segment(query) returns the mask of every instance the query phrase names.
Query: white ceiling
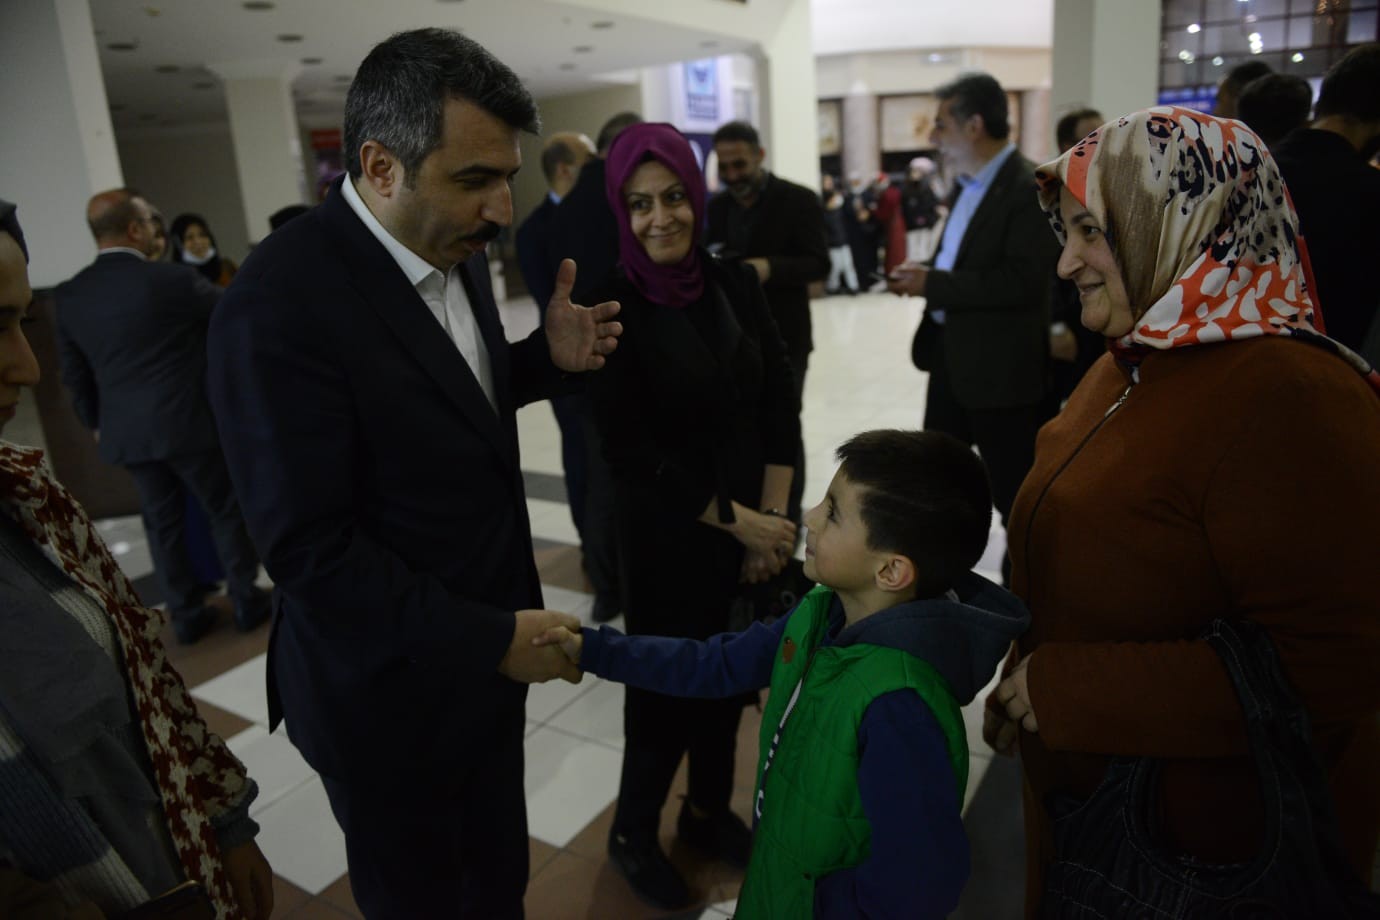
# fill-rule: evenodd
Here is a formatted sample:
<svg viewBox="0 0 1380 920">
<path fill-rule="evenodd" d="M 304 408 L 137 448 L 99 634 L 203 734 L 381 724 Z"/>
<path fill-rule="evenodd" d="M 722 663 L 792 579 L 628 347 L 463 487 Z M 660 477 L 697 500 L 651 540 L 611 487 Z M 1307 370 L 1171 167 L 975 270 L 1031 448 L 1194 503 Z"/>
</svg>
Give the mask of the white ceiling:
<svg viewBox="0 0 1380 920">
<path fill-rule="evenodd" d="M 124 130 L 225 122 L 223 85 L 212 69 L 218 63 L 254 63 L 265 73 L 297 72 L 293 85 L 299 119 L 304 126 L 337 126 L 349 78 L 370 47 L 394 31 L 432 25 L 460 28 L 514 68 L 537 98 L 593 88 L 630 69 L 749 50 L 751 41 L 548 0 L 277 0 L 266 10 L 246 9 L 243 0 L 89 0 L 115 127 Z M 934 48 L 986 45 L 1049 46 L 1052 0 L 812 0 L 816 54 L 833 54 L 901 47 Z M 283 42 L 282 35 L 301 35 L 301 41 Z M 133 45 L 132 51 L 111 49 L 118 44 Z"/>
</svg>

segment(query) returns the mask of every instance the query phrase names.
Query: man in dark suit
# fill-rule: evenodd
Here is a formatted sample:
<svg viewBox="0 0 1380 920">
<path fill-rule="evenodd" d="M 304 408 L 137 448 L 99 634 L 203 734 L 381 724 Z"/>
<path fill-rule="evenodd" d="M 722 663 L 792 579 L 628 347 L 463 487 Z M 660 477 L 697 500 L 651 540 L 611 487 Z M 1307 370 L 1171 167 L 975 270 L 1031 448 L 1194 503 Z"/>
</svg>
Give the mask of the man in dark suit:
<svg viewBox="0 0 1380 920">
<path fill-rule="evenodd" d="M 958 176 L 961 190 L 951 210 L 932 266 L 907 263 L 895 271 L 887 287 L 895 293 L 926 297 L 925 313 L 913 343 L 913 361 L 929 374 L 924 426 L 976 445 L 988 468 L 995 504 L 1005 522 L 1016 493 L 1033 460 L 1035 434 L 1047 415 L 1042 405 L 1048 383 L 1051 273 L 1058 257 L 1058 244 L 1036 199 L 1034 172 L 1009 140 L 1007 98 L 999 83 L 988 74 L 968 74 L 935 91 L 940 102 L 930 140 Z"/>
<path fill-rule="evenodd" d="M 823 202 L 814 191 L 774 175 L 764 168 L 765 152 L 755 127 L 737 120 L 719 127 L 713 138 L 719 177 L 728 190 L 713 197 L 708 204 L 706 243 L 723 258 L 740 259 L 754 269 L 785 344 L 794 377 L 796 405 L 801 404 L 813 341 L 808 286 L 812 282 L 826 279 L 830 268 Z M 805 476 L 803 436 L 797 454 L 788 507 L 782 510 L 799 523 Z"/>
<path fill-rule="evenodd" d="M 184 542 L 185 485 L 207 511 L 216 548 L 228 580 L 237 628 L 248 631 L 268 618 L 268 594 L 254 585 L 259 563 L 236 502 L 210 415 L 205 386 L 207 326 L 221 290 L 185 266 L 148 261 L 153 248 L 154 218 L 150 205 L 131 189 L 117 189 L 93 196 L 88 207 L 88 221 L 99 250 L 95 262 L 56 289 L 57 323 L 63 378 L 80 421 L 96 433 L 101 459 L 128 468 L 140 494 L 153 561 L 179 642 L 193 643 L 215 623 L 216 611 L 203 603 L 205 588 L 189 560 Z"/>
<path fill-rule="evenodd" d="M 619 259 L 618 226 L 605 191 L 605 158 L 614 140 L 625 128 L 643 121 L 637 113 L 621 112 L 608 119 L 597 134 L 595 156 L 585 161 L 572 188 L 551 214 L 548 251 L 550 277 L 554 277 L 561 260 L 573 259 L 580 268 L 571 298 L 580 303 L 611 274 Z M 582 543 L 583 567 L 595 591 L 592 615 L 595 622 L 604 623 L 620 614 L 622 605 L 614 503 L 614 487 L 601 440 L 583 393 L 573 399 L 580 411 L 581 432 L 585 446 Z"/>
<path fill-rule="evenodd" d="M 268 236 L 247 260 L 213 316 L 209 349 L 211 401 L 249 528 L 277 587 L 268 674 L 271 725 L 286 719 L 290 738 L 320 775 L 345 836 L 353 895 L 368 918 L 520 917 L 528 872 L 523 756 L 525 681 L 580 677 L 558 649 L 533 646 L 531 639 L 554 624 L 579 625 L 576 618 L 544 609 L 525 505 L 515 415 L 518 406 L 556 393 L 563 373 L 596 369 L 617 343 L 616 303 L 584 310 L 568 300 L 576 266 L 562 266 L 543 329 L 512 345 L 505 341 L 483 251 L 512 216 L 510 181 L 520 165 L 519 131 L 536 129 L 536 105 L 511 70 L 457 31 L 426 29 L 394 34 L 364 59 L 347 94 L 344 129 L 347 171 L 322 204 Z"/>
<path fill-rule="evenodd" d="M 552 296 L 559 259 L 553 259 L 550 253 L 552 223 L 559 203 L 573 188 L 583 165 L 594 153 L 593 143 L 583 134 L 561 133 L 551 136 L 543 147 L 541 165 L 549 192 L 517 229 L 515 243 L 521 273 L 526 286 L 536 303 L 543 323 L 547 305 Z M 583 545 L 585 538 L 586 476 L 585 399 L 581 392 L 551 398 L 551 405 L 560 431 L 562 448 L 562 465 L 570 513 Z"/>
<path fill-rule="evenodd" d="M 1374 278 L 1374 261 L 1380 250 L 1380 172 L 1368 163 L 1380 145 L 1380 43 L 1355 47 L 1327 72 L 1321 86 L 1312 125 L 1294 132 L 1272 149 L 1298 215 L 1300 231 L 1307 244 L 1316 291 L 1312 291 L 1329 335 L 1355 351 L 1364 351 L 1368 333 L 1380 319 L 1380 292 Z"/>
</svg>

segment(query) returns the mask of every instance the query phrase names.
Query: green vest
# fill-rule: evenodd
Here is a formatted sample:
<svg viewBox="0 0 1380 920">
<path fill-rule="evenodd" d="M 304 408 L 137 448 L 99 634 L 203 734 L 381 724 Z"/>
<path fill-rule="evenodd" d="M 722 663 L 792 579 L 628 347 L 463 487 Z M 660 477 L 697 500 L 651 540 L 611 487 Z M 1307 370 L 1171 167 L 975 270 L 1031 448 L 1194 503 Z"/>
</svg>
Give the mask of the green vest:
<svg viewBox="0 0 1380 920">
<path fill-rule="evenodd" d="M 870 829 L 857 788 L 858 756 L 857 733 L 867 707 L 877 696 L 907 687 L 915 690 L 932 710 L 944 734 L 962 802 L 966 788 L 969 760 L 966 733 L 959 707 L 944 678 L 927 663 L 903 651 L 869 644 L 822 648 L 833 591 L 819 585 L 804 598 L 789 620 L 772 672 L 771 693 L 762 719 L 757 787 L 754 806 L 759 816 L 749 867 L 737 902 L 736 920 L 799 920 L 813 916 L 815 880 L 830 873 L 862 863 L 869 854 Z"/>
</svg>

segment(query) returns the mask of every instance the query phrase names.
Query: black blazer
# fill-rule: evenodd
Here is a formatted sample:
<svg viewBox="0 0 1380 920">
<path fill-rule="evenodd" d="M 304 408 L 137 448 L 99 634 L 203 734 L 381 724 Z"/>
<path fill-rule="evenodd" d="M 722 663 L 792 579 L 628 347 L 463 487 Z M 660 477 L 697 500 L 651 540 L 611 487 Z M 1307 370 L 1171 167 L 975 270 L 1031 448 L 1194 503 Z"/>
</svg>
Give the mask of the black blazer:
<svg viewBox="0 0 1380 920">
<path fill-rule="evenodd" d="M 823 204 L 818 195 L 810 189 L 769 174 L 766 185 L 753 209 L 754 219 L 749 239 L 740 250 L 732 248 L 729 230 L 729 216 L 741 208 L 728 192 L 722 192 L 711 199 L 707 207 L 708 225 L 706 239 L 708 243 L 727 247 L 722 253 L 729 258 L 769 258 L 770 278 L 762 285 L 766 298 L 790 354 L 808 353 L 813 347 L 808 284 L 827 278 L 830 268 Z"/>
<path fill-rule="evenodd" d="M 547 195 L 519 226 L 515 236 L 515 246 L 521 274 L 528 291 L 536 302 L 540 315 L 544 318 L 546 309 L 553 294 L 557 262 L 553 263 L 549 253 L 553 219 L 558 204 Z"/>
<path fill-rule="evenodd" d="M 86 427 L 100 431 L 99 456 L 108 463 L 126 465 L 215 448 L 216 439 L 205 390 L 207 326 L 221 291 L 189 266 L 149 262 L 129 252 L 108 252 L 56 289 L 57 323 L 63 383 L 69 391 L 76 413 Z"/>
<path fill-rule="evenodd" d="M 958 403 L 968 409 L 1010 408 L 1035 404 L 1042 399 L 1048 384 L 1050 305 L 1050 279 L 1058 258 L 1059 244 L 1037 199 L 1033 167 L 1015 152 L 1002 165 L 964 233 L 952 271 L 931 271 L 926 286 L 927 311 L 913 341 L 912 354 L 916 366 L 928 372 L 944 366 Z M 943 329 L 931 319 L 928 310 L 943 309 L 947 315 Z"/>
<path fill-rule="evenodd" d="M 556 208 L 551 220 L 547 253 L 553 280 L 561 260 L 571 257 L 576 263 L 577 273 L 571 300 L 584 306 L 601 302 L 590 299 L 590 292 L 605 283 L 619 260 L 619 232 L 617 220 L 607 200 L 605 188 L 606 162 L 601 158 L 591 158 L 581 167 L 576 183 Z"/>
<path fill-rule="evenodd" d="M 542 607 L 519 463 L 515 410 L 521 404 L 551 395 L 559 380 L 540 330 L 521 343 L 506 343 L 482 255 L 462 267 L 467 292 L 491 360 L 498 411 L 493 410 L 464 360 L 396 263 L 345 202 L 338 181 L 323 204 L 267 237 L 244 264 L 214 314 L 210 336 L 210 394 L 231 474 L 249 531 L 277 588 L 268 675 L 271 724 L 285 717 L 290 736 L 312 766 L 331 779 L 398 784 L 416 778 L 456 777 L 471 753 L 481 757 L 499 736 L 520 738 L 525 689 L 495 671 L 514 634 L 514 609 Z"/>
<path fill-rule="evenodd" d="M 743 548 L 732 535 L 697 521 L 712 498 L 759 508 L 764 466 L 794 464 L 800 428 L 791 366 L 754 272 L 742 265 L 722 262 L 704 253 L 705 295 L 696 303 L 677 309 L 649 302 L 620 271 L 596 297 L 620 301 L 623 334 L 603 370 L 588 379 L 588 394 L 614 484 L 625 608 L 630 631 L 703 638 L 727 629 L 730 600 L 738 591 Z"/>
</svg>

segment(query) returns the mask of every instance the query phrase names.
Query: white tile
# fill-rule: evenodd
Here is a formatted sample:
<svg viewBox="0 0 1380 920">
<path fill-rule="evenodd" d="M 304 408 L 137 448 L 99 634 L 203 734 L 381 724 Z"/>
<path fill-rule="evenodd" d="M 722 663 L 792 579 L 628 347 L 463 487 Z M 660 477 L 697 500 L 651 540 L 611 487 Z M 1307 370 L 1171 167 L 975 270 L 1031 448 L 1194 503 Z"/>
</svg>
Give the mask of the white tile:
<svg viewBox="0 0 1380 920">
<path fill-rule="evenodd" d="M 552 541 L 575 546 L 580 546 L 580 538 L 570 514 L 569 506 L 564 502 L 557 502 L 528 497 L 527 502 L 533 536 Z"/>
<path fill-rule="evenodd" d="M 275 873 L 313 895 L 317 895 L 348 871 L 344 837 L 331 810 L 324 787 L 319 779 L 312 779 L 286 795 L 255 817 L 262 829 L 257 842 Z"/>
<path fill-rule="evenodd" d="M 193 696 L 264 727 L 268 725 L 268 709 L 266 683 L 266 652 L 253 658 L 192 689 Z"/>
<path fill-rule="evenodd" d="M 526 763 L 525 784 L 530 835 L 554 846 L 564 847 L 616 798 L 621 771 L 622 754 L 605 746 L 557 731 L 548 726 L 535 731 L 526 741 Z"/>
<path fill-rule="evenodd" d="M 545 724 L 554 714 L 594 688 L 600 680 L 587 674 L 579 684 L 572 684 L 560 678 L 529 686 L 525 713 L 528 720 Z"/>
<path fill-rule="evenodd" d="M 557 610 L 573 614 L 579 617 L 587 625 L 592 624 L 591 615 L 594 596 L 588 593 L 575 591 L 551 585 L 543 584 L 542 589 L 543 599 L 548 609 Z"/>
<path fill-rule="evenodd" d="M 622 750 L 624 743 L 624 723 L 623 719 L 625 686 L 617 682 L 601 680 L 587 692 L 581 695 L 549 718 L 547 725 L 576 736 L 602 743 Z"/>
<path fill-rule="evenodd" d="M 283 732 L 271 736 L 263 726 L 255 725 L 227 740 L 228 747 L 245 765 L 249 775 L 259 786 L 259 796 L 251 806 L 250 814 L 255 817 L 280 799 L 318 776 Z"/>
<path fill-rule="evenodd" d="M 737 902 L 737 898 L 710 905 L 701 916 L 701 920 L 719 920 L 724 917 L 732 918 L 736 910 Z"/>
</svg>

